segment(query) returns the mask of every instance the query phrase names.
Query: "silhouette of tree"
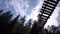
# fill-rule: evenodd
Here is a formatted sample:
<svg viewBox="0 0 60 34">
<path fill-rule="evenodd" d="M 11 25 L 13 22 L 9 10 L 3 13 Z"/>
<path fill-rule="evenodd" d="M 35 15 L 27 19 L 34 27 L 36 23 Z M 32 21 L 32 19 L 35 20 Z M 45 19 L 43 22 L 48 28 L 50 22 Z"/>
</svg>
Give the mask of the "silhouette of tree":
<svg viewBox="0 0 60 34">
<path fill-rule="evenodd" d="M 0 14 L 2 11 L 4 10 L 0 10 Z"/>
<path fill-rule="evenodd" d="M 26 16 L 25 16 L 21 18 L 20 21 L 21 25 L 24 25 L 25 19 Z"/>
<path fill-rule="evenodd" d="M 7 11 L 8 12 L 2 13 L 3 12 L 3 10 L 0 10 L 0 31 L 2 32 L 0 34 L 29 34 L 30 33 L 31 34 L 32 32 L 38 33 L 36 32 L 37 29 L 40 29 L 41 27 L 36 26 L 38 25 L 38 21 L 34 21 L 33 28 L 31 29 L 31 21 L 33 20 L 31 19 L 28 22 L 26 26 L 24 26 L 24 23 L 25 23 L 25 16 L 20 19 L 20 21 L 17 20 L 19 19 L 19 15 L 14 18 L 13 20 L 10 19 L 12 18 L 13 14 L 12 15 L 10 11 Z M 51 27 L 49 27 L 50 30 L 43 28 L 39 31 L 39 34 L 60 34 L 60 26 L 59 27 L 57 27 L 53 25 Z M 37 27 L 37 29 L 35 29 Z M 40 26 L 40 25 L 39 26 Z M 34 29 L 34 30 L 33 30 Z M 31 30 L 32 30 L 32 31 Z M 31 33 L 30 32 L 31 32 Z"/>
<path fill-rule="evenodd" d="M 2 32 L 0 33 L 4 33 L 3 34 L 5 33 L 8 34 L 8 29 L 11 17 L 12 17 L 12 13 L 11 15 L 9 10 L 8 12 L 4 13 L 1 15 L 0 16 L 0 24 L 1 30 Z M 3 11 L 2 9 L 1 12 Z"/>
<path fill-rule="evenodd" d="M 31 27 L 32 19 L 31 19 L 27 22 L 26 27 L 27 27 L 31 29 Z"/>
<path fill-rule="evenodd" d="M 29 34 L 30 30 L 28 27 L 24 26 L 23 27 L 25 20 L 25 16 L 20 19 L 20 22 L 18 22 L 19 15 L 11 21 L 11 19 L 13 15 L 13 13 L 12 15 L 10 11 L 8 11 L 5 13 L 1 14 L 3 11 L 4 10 L 0 10 L 0 28 L 1 33 L 0 34 Z M 21 24 L 22 21 L 22 26 Z"/>
</svg>

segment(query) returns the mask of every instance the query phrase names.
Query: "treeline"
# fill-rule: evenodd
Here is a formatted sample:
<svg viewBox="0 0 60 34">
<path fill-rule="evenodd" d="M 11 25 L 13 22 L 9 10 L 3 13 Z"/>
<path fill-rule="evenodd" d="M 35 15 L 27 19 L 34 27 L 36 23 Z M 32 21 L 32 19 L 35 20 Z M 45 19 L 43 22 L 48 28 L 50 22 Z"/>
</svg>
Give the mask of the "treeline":
<svg viewBox="0 0 60 34">
<path fill-rule="evenodd" d="M 11 19 L 13 15 L 13 13 L 12 15 L 10 11 L 8 11 L 4 13 L 3 12 L 5 11 L 1 10 L 0 11 L 0 34 L 29 34 L 30 32 L 30 26 L 29 28 L 30 24 L 30 19 L 28 25 L 24 26 L 25 18 L 25 16 L 23 17 L 19 20 L 17 19 L 19 19 L 19 15 L 15 17 L 15 18 L 11 20 Z"/>
<path fill-rule="evenodd" d="M 31 30 L 31 23 L 32 19 L 31 18 L 28 22 L 24 27 L 25 20 L 25 16 L 20 19 L 19 18 L 20 16 L 21 15 L 16 16 L 12 21 L 11 19 L 13 15 L 12 13 L 11 15 L 11 11 L 6 11 L 8 12 L 2 13 L 5 11 L 1 10 L 0 11 L 0 34 L 30 34 Z M 38 33 L 41 34 L 60 34 L 60 25 L 57 27 L 53 25 L 52 26 L 48 26 L 47 30 L 46 28 L 42 28 L 42 30 Z M 34 21 L 34 23 L 37 23 L 37 21 Z M 18 20 L 18 19 L 19 19 L 19 20 Z"/>
<path fill-rule="evenodd" d="M 52 25 L 53 26 L 48 26 L 46 30 L 46 28 L 44 28 L 38 33 L 41 34 L 60 34 L 60 26 L 56 26 Z"/>
</svg>

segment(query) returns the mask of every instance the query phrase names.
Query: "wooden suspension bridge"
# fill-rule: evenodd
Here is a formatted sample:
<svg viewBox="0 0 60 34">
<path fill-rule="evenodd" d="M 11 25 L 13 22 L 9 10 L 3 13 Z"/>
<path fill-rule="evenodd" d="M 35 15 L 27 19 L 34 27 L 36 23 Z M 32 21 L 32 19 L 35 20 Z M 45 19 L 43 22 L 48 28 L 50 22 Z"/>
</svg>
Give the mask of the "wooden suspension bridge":
<svg viewBox="0 0 60 34">
<path fill-rule="evenodd" d="M 42 29 L 46 23 L 47 21 L 50 17 L 56 7 L 60 0 L 44 0 L 44 2 L 41 9 L 40 14 L 38 16 L 39 20 L 38 18 L 38 23 L 34 24 L 31 30 L 30 34 L 39 34 L 39 33 Z"/>
</svg>

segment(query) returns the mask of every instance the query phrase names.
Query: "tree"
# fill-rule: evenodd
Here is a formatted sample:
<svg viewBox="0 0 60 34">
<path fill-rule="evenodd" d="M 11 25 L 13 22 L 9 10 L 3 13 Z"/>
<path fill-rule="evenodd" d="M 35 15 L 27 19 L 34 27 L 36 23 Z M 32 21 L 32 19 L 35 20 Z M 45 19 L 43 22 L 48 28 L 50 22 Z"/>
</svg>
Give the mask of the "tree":
<svg viewBox="0 0 60 34">
<path fill-rule="evenodd" d="M 29 34 L 30 30 L 28 27 L 24 26 L 23 27 L 25 20 L 25 16 L 20 19 L 20 22 L 18 22 L 19 14 L 17 17 L 16 15 L 16 19 L 15 17 L 11 22 L 11 19 L 13 15 L 13 13 L 12 15 L 10 11 L 5 12 L 7 13 L 2 13 L 3 10 L 0 10 L 0 32 L 1 30 L 0 34 Z M 21 23 L 22 21 L 22 25 Z"/>
<path fill-rule="evenodd" d="M 1 30 L 0 31 L 3 31 L 0 33 L 4 33 L 3 34 L 5 33 L 8 34 L 8 31 L 10 20 L 12 16 L 12 14 L 10 14 L 10 11 L 7 12 L 0 15 L 0 26 Z M 0 13 L 3 11 L 2 9 Z"/>
<path fill-rule="evenodd" d="M 21 18 L 20 21 L 21 25 L 24 25 L 25 19 L 26 16 L 25 16 Z"/>
</svg>

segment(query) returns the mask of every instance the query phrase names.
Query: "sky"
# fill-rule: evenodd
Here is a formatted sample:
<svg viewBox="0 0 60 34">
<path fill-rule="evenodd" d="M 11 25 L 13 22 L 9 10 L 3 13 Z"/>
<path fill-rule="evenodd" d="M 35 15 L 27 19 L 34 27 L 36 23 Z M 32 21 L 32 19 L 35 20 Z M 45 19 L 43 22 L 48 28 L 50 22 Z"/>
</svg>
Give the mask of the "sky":
<svg viewBox="0 0 60 34">
<path fill-rule="evenodd" d="M 19 13 L 21 17 L 22 15 L 22 18 L 25 14 L 26 18 L 26 22 L 30 19 L 37 20 L 38 19 L 37 16 L 38 15 L 41 8 L 44 0 L 0 0 L 0 9 L 4 9 L 6 11 L 10 10 L 11 12 L 15 14 L 14 16 L 18 15 Z M 50 20 L 49 18 L 45 26 L 46 27 L 47 25 L 51 25 L 49 26 L 53 25 L 58 26 L 59 21 L 58 23 L 58 21 L 59 17 L 58 17 L 60 13 L 59 14 L 60 10 L 59 12 L 60 8 L 60 2 L 55 9 L 53 13 L 50 18 Z"/>
</svg>

